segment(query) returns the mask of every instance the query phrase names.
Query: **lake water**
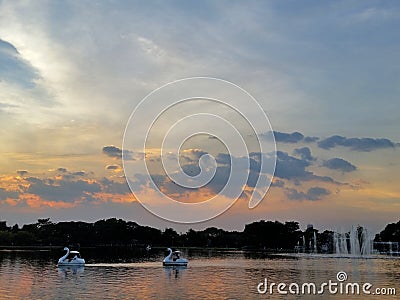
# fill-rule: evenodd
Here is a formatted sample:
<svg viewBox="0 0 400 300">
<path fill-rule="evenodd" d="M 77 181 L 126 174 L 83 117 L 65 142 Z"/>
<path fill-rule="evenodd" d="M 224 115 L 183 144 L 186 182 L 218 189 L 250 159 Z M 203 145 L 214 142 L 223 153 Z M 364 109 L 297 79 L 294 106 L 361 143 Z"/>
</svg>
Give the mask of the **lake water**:
<svg viewBox="0 0 400 300">
<path fill-rule="evenodd" d="M 400 259 L 382 257 L 367 259 L 356 259 L 306 255 L 298 257 L 288 256 L 267 256 L 260 254 L 248 254 L 242 252 L 192 251 L 185 253 L 189 260 L 188 268 L 165 268 L 160 264 L 165 252 L 151 249 L 150 255 L 144 252 L 136 252 L 129 256 L 131 250 L 127 249 L 118 253 L 96 249 L 84 249 L 80 252 L 87 262 L 85 268 L 58 268 L 56 265 L 58 257 L 64 253 L 60 250 L 46 251 L 0 251 L 0 299 L 7 299 L 129 299 L 282 299 L 275 287 L 271 295 L 268 290 L 264 295 L 258 292 L 257 286 L 267 278 L 267 283 L 287 283 L 286 292 L 290 283 L 297 283 L 301 287 L 302 283 L 314 282 L 319 290 L 321 284 L 330 280 L 338 284 L 337 273 L 341 271 L 346 272 L 347 278 L 343 283 L 370 283 L 374 286 L 368 290 L 373 294 L 376 288 L 395 288 L 400 294 Z M 342 295 L 339 290 L 334 296 L 325 287 L 323 299 L 364 299 L 366 295 Z M 321 295 L 289 295 L 284 299 L 320 299 Z M 395 299 L 396 296 L 377 296 L 369 295 L 369 299 Z M 261 292 L 265 285 L 260 285 Z"/>
</svg>

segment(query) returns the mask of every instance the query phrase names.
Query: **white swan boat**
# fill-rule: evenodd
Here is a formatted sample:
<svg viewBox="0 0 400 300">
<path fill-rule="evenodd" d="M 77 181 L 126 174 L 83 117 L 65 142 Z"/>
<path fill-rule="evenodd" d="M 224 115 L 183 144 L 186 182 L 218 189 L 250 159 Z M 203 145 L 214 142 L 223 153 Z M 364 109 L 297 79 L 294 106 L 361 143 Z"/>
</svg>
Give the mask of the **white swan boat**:
<svg viewBox="0 0 400 300">
<path fill-rule="evenodd" d="M 188 262 L 188 260 L 179 256 L 181 256 L 181 252 L 179 251 L 172 251 L 172 249 L 170 248 L 168 248 L 169 253 L 167 257 L 164 258 L 163 262 L 163 266 L 187 266 Z"/>
<path fill-rule="evenodd" d="M 85 264 L 85 260 L 82 258 L 81 257 L 79 252 L 77 251 L 70 251 L 69 248 L 65 247 L 64 250 L 68 252 L 62 257 L 58 260 L 58 265 L 61 266 L 82 266 Z"/>
</svg>

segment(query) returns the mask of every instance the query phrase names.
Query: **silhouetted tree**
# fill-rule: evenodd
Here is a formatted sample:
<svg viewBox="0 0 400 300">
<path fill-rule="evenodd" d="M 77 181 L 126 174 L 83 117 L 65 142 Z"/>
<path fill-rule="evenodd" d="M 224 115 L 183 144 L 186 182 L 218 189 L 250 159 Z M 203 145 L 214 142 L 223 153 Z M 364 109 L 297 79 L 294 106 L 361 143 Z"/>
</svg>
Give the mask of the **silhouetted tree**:
<svg viewBox="0 0 400 300">
<path fill-rule="evenodd" d="M 400 221 L 396 223 L 391 223 L 387 225 L 386 225 L 385 229 L 375 236 L 375 241 L 390 242 L 400 242 Z"/>
</svg>

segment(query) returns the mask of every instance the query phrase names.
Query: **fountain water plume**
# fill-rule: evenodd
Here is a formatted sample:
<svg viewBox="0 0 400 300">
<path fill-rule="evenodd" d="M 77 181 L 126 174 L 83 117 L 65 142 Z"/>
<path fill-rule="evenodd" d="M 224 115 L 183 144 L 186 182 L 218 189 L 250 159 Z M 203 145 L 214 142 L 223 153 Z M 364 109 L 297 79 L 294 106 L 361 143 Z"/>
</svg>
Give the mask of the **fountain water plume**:
<svg viewBox="0 0 400 300">
<path fill-rule="evenodd" d="M 349 255 L 357 257 L 362 256 L 367 256 L 372 254 L 373 250 L 373 238 L 371 234 L 367 229 L 360 226 L 352 226 L 351 230 L 348 234 L 343 232 L 339 233 L 335 232 L 334 235 L 334 245 L 335 253 L 341 255 Z"/>
<path fill-rule="evenodd" d="M 314 253 L 317 253 L 317 241 L 316 232 L 314 231 L 313 235 L 314 249 Z"/>
<path fill-rule="evenodd" d="M 361 252 L 360 244 L 358 236 L 358 232 L 357 227 L 355 230 L 353 225 L 350 232 L 350 244 L 351 254 L 356 256 L 360 256 L 362 251 Z"/>
<path fill-rule="evenodd" d="M 346 234 L 342 232 L 342 233 L 335 232 L 334 235 L 334 241 L 335 249 L 335 253 L 341 255 L 346 255 L 348 254 L 347 247 L 347 241 L 345 236 Z"/>
</svg>

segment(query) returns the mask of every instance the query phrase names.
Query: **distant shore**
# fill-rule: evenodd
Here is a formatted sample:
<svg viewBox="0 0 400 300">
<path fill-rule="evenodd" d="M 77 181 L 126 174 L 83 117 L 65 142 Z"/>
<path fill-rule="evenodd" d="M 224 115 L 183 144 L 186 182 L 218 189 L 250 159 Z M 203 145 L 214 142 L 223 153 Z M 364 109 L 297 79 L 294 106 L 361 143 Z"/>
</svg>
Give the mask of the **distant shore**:
<svg viewBox="0 0 400 300">
<path fill-rule="evenodd" d="M 190 250 L 197 251 L 207 251 L 230 252 L 242 252 L 265 253 L 290 253 L 295 252 L 291 249 L 282 249 L 278 250 L 270 249 L 246 248 L 220 247 L 206 247 L 180 246 L 178 247 L 173 247 L 174 249 L 178 249 L 182 251 L 186 251 Z M 56 245 L 52 246 L 48 245 L 0 245 L 0 251 L 45 251 L 62 250 L 65 246 Z M 80 249 L 90 249 L 113 248 L 118 248 L 122 249 L 127 248 L 136 249 L 145 251 L 145 247 L 136 245 L 100 245 L 96 246 L 81 246 Z M 158 250 L 161 251 L 166 250 L 169 246 L 153 246 L 150 251 Z"/>
</svg>

